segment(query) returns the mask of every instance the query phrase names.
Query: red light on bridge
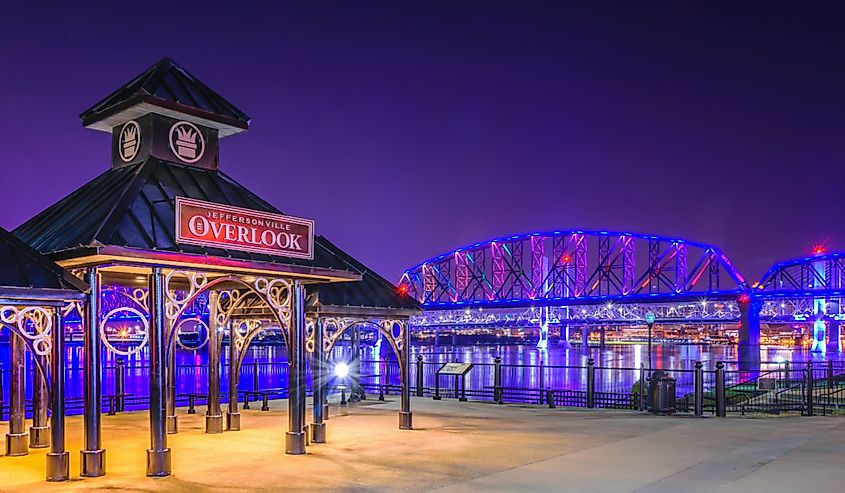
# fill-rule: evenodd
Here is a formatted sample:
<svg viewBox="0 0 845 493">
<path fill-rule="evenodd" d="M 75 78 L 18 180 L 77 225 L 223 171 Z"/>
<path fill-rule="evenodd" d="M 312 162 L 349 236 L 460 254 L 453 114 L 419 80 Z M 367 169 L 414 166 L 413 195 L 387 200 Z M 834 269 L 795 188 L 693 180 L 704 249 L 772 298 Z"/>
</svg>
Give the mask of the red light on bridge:
<svg viewBox="0 0 845 493">
<path fill-rule="evenodd" d="M 817 255 L 822 254 L 826 252 L 826 247 L 822 244 L 817 244 L 819 245 L 815 245 L 812 249 L 812 254 Z"/>
<path fill-rule="evenodd" d="M 571 261 L 571 257 L 568 255 L 564 255 L 561 257 L 561 261 L 564 263 L 568 263 Z"/>
<path fill-rule="evenodd" d="M 403 284 L 399 286 L 398 287 L 398 293 L 403 296 L 407 295 L 408 289 L 407 285 Z"/>
<path fill-rule="evenodd" d="M 750 296 L 746 293 L 744 293 L 739 296 L 738 301 L 741 303 L 746 303 L 750 301 Z"/>
</svg>

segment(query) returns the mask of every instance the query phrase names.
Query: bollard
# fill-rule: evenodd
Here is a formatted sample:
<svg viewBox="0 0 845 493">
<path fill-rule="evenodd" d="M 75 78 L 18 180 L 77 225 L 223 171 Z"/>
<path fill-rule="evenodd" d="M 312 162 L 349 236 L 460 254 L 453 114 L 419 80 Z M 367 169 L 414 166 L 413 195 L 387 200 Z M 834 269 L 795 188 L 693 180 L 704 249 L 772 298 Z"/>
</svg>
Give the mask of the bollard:
<svg viewBox="0 0 845 493">
<path fill-rule="evenodd" d="M 703 404 L 704 382 L 703 365 L 701 361 L 695 361 L 694 386 L 694 416 L 703 416 Z"/>
<path fill-rule="evenodd" d="M 586 400 L 587 408 L 594 408 L 595 404 L 595 364 L 594 359 L 590 358 L 587 364 L 587 389 Z"/>
<path fill-rule="evenodd" d="M 556 407 L 554 399 L 554 391 L 550 388 L 546 390 L 546 398 L 548 406 L 548 407 L 552 409 Z"/>
<path fill-rule="evenodd" d="M 440 389 L 439 375 L 436 371 L 435 374 L 435 394 L 434 392 L 433 400 L 441 400 Z"/>
<path fill-rule="evenodd" d="M 465 374 L 460 377 L 461 379 L 461 392 L 459 400 L 460 401 L 464 402 L 468 400 L 466 394 L 466 374 Z"/>
<path fill-rule="evenodd" d="M 118 358 L 116 362 L 115 373 L 115 397 L 116 403 L 115 407 L 117 412 L 125 412 L 125 373 L 126 371 L 124 358 Z"/>
<path fill-rule="evenodd" d="M 195 403 L 195 398 L 194 394 L 189 394 L 188 398 L 189 402 L 188 411 L 187 409 L 187 414 L 196 414 Z"/>
<path fill-rule="evenodd" d="M 639 386 L 638 405 L 639 411 L 645 411 L 646 408 L 645 404 L 646 400 L 645 391 L 646 393 L 646 369 L 644 363 L 641 363 L 639 371 Z"/>
<path fill-rule="evenodd" d="M 253 360 L 253 389 L 254 391 L 258 391 L 260 386 L 259 383 L 259 364 L 257 360 Z M 245 407 L 246 410 L 249 407 Z"/>
<path fill-rule="evenodd" d="M 716 396 L 716 417 L 726 417 L 726 405 L 725 382 L 725 374 L 724 363 L 719 360 L 716 364 L 715 376 L 716 380 L 715 398 Z"/>
<path fill-rule="evenodd" d="M 384 401 L 385 399 L 385 387 L 386 386 L 382 385 L 380 387 L 378 399 L 380 401 Z"/>
<path fill-rule="evenodd" d="M 416 372 L 417 370 L 416 379 L 416 395 L 421 398 L 423 395 L 424 374 L 423 373 L 424 369 L 423 357 L 422 355 L 418 355 L 416 365 Z"/>
<path fill-rule="evenodd" d="M 807 416 L 814 416 L 814 384 L 813 365 L 812 361 L 808 361 L 806 367 L 806 404 Z"/>
<path fill-rule="evenodd" d="M 833 383 L 834 369 L 834 364 L 833 360 L 828 360 L 827 363 L 827 388 L 829 389 L 833 389 L 834 387 Z"/>
<path fill-rule="evenodd" d="M 503 404 L 502 374 L 501 367 L 501 357 L 497 356 L 494 360 L 494 399 L 497 404 Z"/>
<path fill-rule="evenodd" d="M 341 390 L 340 413 L 342 415 L 348 415 L 348 402 L 346 396 L 346 388 L 342 386 Z"/>
</svg>

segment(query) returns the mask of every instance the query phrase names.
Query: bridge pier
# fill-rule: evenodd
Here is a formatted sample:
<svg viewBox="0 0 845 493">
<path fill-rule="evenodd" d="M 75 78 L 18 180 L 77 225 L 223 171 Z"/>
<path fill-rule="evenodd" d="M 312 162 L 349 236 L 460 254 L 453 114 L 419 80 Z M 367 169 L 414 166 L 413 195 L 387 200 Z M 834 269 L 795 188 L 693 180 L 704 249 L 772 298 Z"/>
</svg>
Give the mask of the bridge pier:
<svg viewBox="0 0 845 493">
<path fill-rule="evenodd" d="M 842 347 L 841 341 L 842 337 L 842 322 L 838 320 L 831 320 L 827 322 L 828 326 L 827 352 L 842 352 Z"/>
<path fill-rule="evenodd" d="M 451 336 L 451 345 L 454 346 L 452 347 L 457 346 L 457 335 L 456 331 L 453 330 Z"/>
<path fill-rule="evenodd" d="M 607 327 L 603 326 L 600 329 L 600 349 L 604 350 L 605 348 L 606 350 L 606 328 Z"/>
<path fill-rule="evenodd" d="M 568 324 L 561 326 L 559 340 L 558 345 L 568 349 L 572 347 L 572 346 L 569 340 L 570 334 L 570 327 Z"/>
<path fill-rule="evenodd" d="M 548 332 L 549 332 L 547 316 L 548 316 L 548 307 L 542 307 L 541 310 L 541 315 L 539 329 L 539 339 L 536 346 L 539 349 L 544 350 L 548 348 Z"/>
<path fill-rule="evenodd" d="M 440 344 L 439 337 L 439 330 L 436 328 L 435 327 L 434 334 L 434 344 L 435 348 L 438 348 Z"/>
<path fill-rule="evenodd" d="M 762 309 L 762 301 L 745 297 L 740 299 L 739 303 L 740 313 L 739 346 L 739 360 L 741 369 L 747 368 L 758 367 L 761 361 L 760 352 L 760 313 Z"/>
</svg>

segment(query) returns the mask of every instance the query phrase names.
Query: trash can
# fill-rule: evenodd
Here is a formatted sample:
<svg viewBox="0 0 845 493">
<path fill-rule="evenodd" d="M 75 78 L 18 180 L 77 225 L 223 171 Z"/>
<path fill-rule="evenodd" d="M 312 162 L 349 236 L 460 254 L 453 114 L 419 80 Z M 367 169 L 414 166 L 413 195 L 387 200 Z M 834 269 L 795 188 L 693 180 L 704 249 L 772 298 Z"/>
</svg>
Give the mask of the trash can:
<svg viewBox="0 0 845 493">
<path fill-rule="evenodd" d="M 665 371 L 661 370 L 657 370 L 652 373 L 651 377 L 648 381 L 647 396 L 648 411 L 654 414 L 670 414 L 676 411 L 675 392 L 676 379 L 669 377 Z"/>
</svg>

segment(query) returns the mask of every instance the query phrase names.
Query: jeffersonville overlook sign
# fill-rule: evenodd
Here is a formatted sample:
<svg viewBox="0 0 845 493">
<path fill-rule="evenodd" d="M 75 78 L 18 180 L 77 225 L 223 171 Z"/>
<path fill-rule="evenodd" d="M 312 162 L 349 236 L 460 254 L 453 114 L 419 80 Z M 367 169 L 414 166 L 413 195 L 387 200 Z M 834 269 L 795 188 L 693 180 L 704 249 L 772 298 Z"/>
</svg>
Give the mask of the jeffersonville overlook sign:
<svg viewBox="0 0 845 493">
<path fill-rule="evenodd" d="M 311 220 L 235 207 L 209 202 L 181 197 L 176 197 L 176 237 L 178 243 L 237 250 L 274 255 L 309 259 L 313 259 L 314 249 L 314 222 Z"/>
</svg>

